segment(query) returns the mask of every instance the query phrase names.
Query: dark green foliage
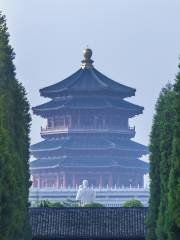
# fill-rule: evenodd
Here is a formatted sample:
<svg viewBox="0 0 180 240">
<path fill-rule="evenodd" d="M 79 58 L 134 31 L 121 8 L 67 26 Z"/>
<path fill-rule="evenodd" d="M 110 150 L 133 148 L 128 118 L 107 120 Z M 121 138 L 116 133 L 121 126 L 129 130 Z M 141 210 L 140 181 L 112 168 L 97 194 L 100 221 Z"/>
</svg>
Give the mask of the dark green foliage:
<svg viewBox="0 0 180 240">
<path fill-rule="evenodd" d="M 123 206 L 124 207 L 144 207 L 141 201 L 134 199 L 132 200 L 130 200 L 124 203 Z"/>
<path fill-rule="evenodd" d="M 99 208 L 104 207 L 104 205 L 100 203 L 93 202 L 93 203 L 86 204 L 82 207 L 91 208 Z"/>
<path fill-rule="evenodd" d="M 72 201 L 74 200 L 67 199 L 66 201 L 60 202 L 51 202 L 47 200 L 43 200 L 39 202 L 36 205 L 35 203 L 35 207 L 43 207 L 54 208 L 69 207 L 79 207 L 79 206 L 77 201 Z"/>
<path fill-rule="evenodd" d="M 47 200 L 40 201 L 40 202 L 36 204 L 36 207 L 41 207 L 56 208 L 56 207 L 58 208 L 67 207 L 65 208 L 72 207 L 80 207 L 82 206 L 80 206 L 78 201 L 74 201 L 74 200 L 67 199 L 66 201 L 60 202 L 51 202 Z M 87 204 L 82 207 L 85 207 L 96 208 L 100 207 L 104 207 L 104 205 L 99 203 L 94 202 L 94 203 Z"/>
<path fill-rule="evenodd" d="M 168 198 L 169 202 L 168 211 L 168 215 L 167 219 L 168 223 L 166 227 L 168 228 L 168 240 L 179 240 L 180 238 L 180 72 L 179 72 L 176 77 L 176 82 L 174 87 L 175 95 L 175 105 L 174 103 L 176 115 L 174 129 L 173 142 L 172 157 L 172 161 L 170 174 L 169 183 L 169 191 Z M 180 69 L 180 64 L 179 67 Z"/>
<path fill-rule="evenodd" d="M 64 207 L 78 207 L 79 205 L 79 201 L 68 199 L 64 201 L 63 202 Z"/>
<path fill-rule="evenodd" d="M 167 218 L 168 200 L 168 196 L 169 188 L 168 187 L 169 177 L 171 166 L 172 144 L 173 140 L 173 131 L 175 119 L 175 112 L 174 107 L 175 95 L 173 89 L 171 85 L 169 85 L 166 90 L 165 88 L 164 91 L 164 96 L 162 100 L 163 101 L 163 105 L 161 109 L 161 116 L 162 122 L 161 127 L 161 131 L 160 138 L 161 136 L 160 145 L 160 152 L 161 156 L 160 163 L 160 201 L 158 217 L 157 222 L 157 226 L 156 233 L 159 240 L 162 240 L 167 239 Z"/>
<path fill-rule="evenodd" d="M 167 239 L 166 218 L 166 212 L 168 203 L 167 199 L 168 191 L 168 184 L 171 162 L 172 143 L 173 133 L 173 127 L 175 115 L 174 108 L 174 92 L 170 84 L 165 88 L 163 88 L 158 100 L 156 106 L 152 129 L 150 139 L 150 180 L 151 178 L 150 187 L 149 215 L 147 225 L 148 223 L 148 232 L 147 239 L 150 240 L 163 239 Z"/>
<path fill-rule="evenodd" d="M 25 91 L 21 84 L 16 80 L 15 73 L 15 68 L 13 63 L 14 55 L 13 50 L 9 44 L 9 35 L 7 30 L 5 17 L 0 12 L 0 240 L 14 240 L 29 239 L 28 216 L 28 200 L 29 178 L 29 167 L 28 163 L 29 155 L 29 138 L 30 124 L 29 105 L 27 100 Z"/>
<path fill-rule="evenodd" d="M 47 200 L 42 200 L 44 201 L 39 202 L 37 206 L 38 207 L 49 207 L 47 208 L 60 207 L 58 208 L 64 207 L 63 203 L 59 202 L 56 202 L 54 203 Z"/>
</svg>

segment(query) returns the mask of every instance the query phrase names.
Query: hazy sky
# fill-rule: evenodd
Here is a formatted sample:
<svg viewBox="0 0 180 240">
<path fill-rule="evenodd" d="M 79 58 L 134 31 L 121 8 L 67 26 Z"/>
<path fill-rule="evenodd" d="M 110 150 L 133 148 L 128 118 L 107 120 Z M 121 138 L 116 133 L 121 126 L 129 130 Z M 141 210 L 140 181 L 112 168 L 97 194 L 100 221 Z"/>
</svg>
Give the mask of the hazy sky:
<svg viewBox="0 0 180 240">
<path fill-rule="evenodd" d="M 135 139 L 141 143 L 148 144 L 155 103 L 161 88 L 169 81 L 173 81 L 175 75 L 177 71 L 178 57 L 180 53 L 180 0 L 37 0 L 32 0 L 28 1 L 20 0 L 0 0 L 0 4 L 4 14 L 6 14 L 9 31 L 11 35 L 11 43 L 15 50 L 16 54 L 15 62 L 17 70 L 17 76 L 26 88 L 31 107 L 49 100 L 39 96 L 39 89 L 59 81 L 76 71 L 80 66 L 80 62 L 82 59 L 82 51 L 87 44 L 93 51 L 93 58 L 95 67 L 103 73 L 113 79 L 126 85 L 137 88 L 136 97 L 127 100 L 145 107 L 144 114 L 132 119 L 131 124 L 136 126 L 137 135 Z M 32 144 L 40 140 L 40 126 L 45 124 L 41 118 L 33 116 L 32 129 Z"/>
</svg>

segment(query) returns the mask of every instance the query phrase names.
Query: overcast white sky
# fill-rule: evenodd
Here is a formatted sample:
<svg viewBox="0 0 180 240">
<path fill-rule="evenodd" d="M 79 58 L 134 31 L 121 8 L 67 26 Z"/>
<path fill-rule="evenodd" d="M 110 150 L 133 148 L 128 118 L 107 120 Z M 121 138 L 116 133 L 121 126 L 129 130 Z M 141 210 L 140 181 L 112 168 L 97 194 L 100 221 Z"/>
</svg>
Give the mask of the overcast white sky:
<svg viewBox="0 0 180 240">
<path fill-rule="evenodd" d="M 144 114 L 134 118 L 131 122 L 132 125 L 136 125 L 137 134 L 135 139 L 141 143 L 148 144 L 150 131 L 155 103 L 161 88 L 169 81 L 173 81 L 175 75 L 177 71 L 178 57 L 180 53 L 180 0 L 64 0 L 32 0 L 28 1 L 20 0 L 0 0 L 1 9 L 6 16 L 10 34 L 11 34 L 11 43 L 16 53 L 16 57 L 15 62 L 17 70 L 17 76 L 26 88 L 31 107 L 49 100 L 39 96 L 39 89 L 59 81 L 76 71 L 80 66 L 80 62 L 82 59 L 82 51 L 87 44 L 93 51 L 94 64 L 96 68 L 108 76 L 117 81 L 129 86 L 135 87 L 137 90 L 136 97 L 127 100 L 145 107 Z M 40 140 L 40 126 L 45 124 L 41 118 L 33 116 L 32 129 L 32 144 Z"/>
</svg>

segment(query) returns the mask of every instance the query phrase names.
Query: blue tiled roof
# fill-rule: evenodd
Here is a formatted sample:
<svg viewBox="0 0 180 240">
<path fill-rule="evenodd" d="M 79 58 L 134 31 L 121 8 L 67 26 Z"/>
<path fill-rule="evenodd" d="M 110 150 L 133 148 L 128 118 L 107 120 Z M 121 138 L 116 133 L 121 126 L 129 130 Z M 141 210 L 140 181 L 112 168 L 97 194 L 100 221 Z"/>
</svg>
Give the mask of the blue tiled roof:
<svg viewBox="0 0 180 240">
<path fill-rule="evenodd" d="M 141 114 L 144 108 L 140 106 L 130 103 L 119 98 L 114 98 L 106 97 L 108 98 L 100 97 L 102 98 L 94 97 L 77 97 L 79 98 L 74 98 L 65 100 L 60 99 L 54 100 L 32 108 L 35 114 L 38 114 L 44 111 L 56 110 L 64 108 L 71 109 L 100 109 L 107 108 L 105 109 L 112 108 L 110 109 L 115 108 L 126 110 L 130 112 L 135 112 L 135 114 Z"/>
<path fill-rule="evenodd" d="M 108 92 L 114 91 L 112 92 L 119 92 L 123 97 L 127 97 L 135 95 L 135 89 L 130 87 L 128 87 L 112 80 L 101 73 L 96 69 L 94 67 L 87 69 L 80 69 L 73 74 L 67 78 L 53 85 L 44 88 L 40 90 L 41 95 L 46 97 L 57 96 L 62 93 L 67 91 L 70 92 L 90 92 L 94 91 L 97 92 L 107 90 L 108 90 Z"/>
<path fill-rule="evenodd" d="M 32 234 L 33 240 L 38 239 L 40 240 L 47 239 L 112 239 L 126 240 L 139 239 L 144 240 L 147 232 L 146 225 L 146 220 L 148 212 L 148 208 L 58 208 L 31 208 L 29 212 L 30 222 L 32 229 Z"/>
<path fill-rule="evenodd" d="M 127 168 L 132 168 L 137 169 L 135 168 L 142 169 L 148 171 L 149 165 L 149 164 L 141 160 L 137 159 L 125 159 L 123 160 L 117 157 L 110 157 L 112 158 L 104 157 L 98 157 L 100 158 L 94 157 L 89 158 L 91 157 L 85 156 L 87 157 L 81 157 L 77 158 L 73 157 L 64 158 L 50 159 L 38 159 L 31 162 L 30 165 L 31 168 L 37 168 L 56 167 L 60 166 L 63 167 L 87 167 L 85 166 L 92 167 L 101 167 L 106 166 L 111 167 L 116 166 Z"/>
<path fill-rule="evenodd" d="M 111 148 L 111 142 L 103 138 L 98 138 L 100 139 L 94 138 L 85 138 L 81 137 L 83 138 L 71 138 L 67 141 L 66 142 L 63 147 L 67 149 L 104 149 Z"/>
<path fill-rule="evenodd" d="M 109 158 L 108 157 L 94 158 L 90 158 L 86 157 L 88 158 L 68 158 L 63 161 L 62 166 L 69 167 L 88 166 L 93 167 L 104 166 L 113 167 L 111 166 L 119 167 L 139 169 L 142 169 L 147 171 L 149 167 L 149 164 L 141 160 L 137 159 L 125 159 L 123 160 L 117 157 L 113 157 Z"/>
<path fill-rule="evenodd" d="M 55 159 L 51 158 L 53 159 L 41 159 L 35 160 L 31 162 L 30 163 L 31 168 L 42 167 L 51 167 L 60 165 L 63 161 L 63 159 Z"/>
<path fill-rule="evenodd" d="M 62 138 L 63 139 L 56 139 L 52 138 L 52 139 L 45 140 L 41 142 L 37 143 L 33 145 L 31 145 L 31 151 L 44 150 L 53 150 L 61 148 L 65 141 L 68 141 Z"/>
<path fill-rule="evenodd" d="M 141 144 L 128 139 L 116 138 L 101 137 L 97 138 L 93 137 L 69 137 L 67 138 L 62 138 L 64 139 L 59 138 L 55 139 L 48 139 L 41 142 L 33 145 L 31 146 L 31 150 L 32 152 L 39 151 L 52 151 L 57 150 L 62 148 L 65 149 L 116 149 L 132 151 L 137 151 L 144 152 L 144 154 L 148 154 L 148 148 L 145 146 Z"/>
<path fill-rule="evenodd" d="M 144 151 L 146 155 L 148 152 L 148 147 L 142 144 L 135 142 L 131 140 L 125 139 L 121 139 L 115 138 L 114 137 L 113 142 L 118 149 L 126 149 L 131 151 L 132 150 L 140 151 Z"/>
</svg>

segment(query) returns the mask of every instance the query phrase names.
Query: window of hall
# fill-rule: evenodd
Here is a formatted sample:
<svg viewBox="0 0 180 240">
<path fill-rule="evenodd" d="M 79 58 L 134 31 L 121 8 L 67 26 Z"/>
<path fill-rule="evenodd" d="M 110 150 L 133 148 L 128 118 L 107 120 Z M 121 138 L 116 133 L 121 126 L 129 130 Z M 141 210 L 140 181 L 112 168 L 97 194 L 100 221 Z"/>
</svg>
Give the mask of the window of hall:
<svg viewBox="0 0 180 240">
<path fill-rule="evenodd" d="M 54 127 L 64 127 L 65 125 L 65 117 L 56 116 L 54 119 Z"/>
<path fill-rule="evenodd" d="M 48 118 L 48 128 L 53 128 L 54 126 L 54 120 L 51 116 L 51 118 Z"/>
<path fill-rule="evenodd" d="M 94 123 L 96 128 L 104 128 L 105 126 L 105 118 L 104 120 L 103 116 L 95 116 L 94 119 Z"/>
<path fill-rule="evenodd" d="M 65 123 L 67 127 L 71 127 L 71 117 L 72 116 L 68 115 L 66 117 L 66 123 Z"/>
<path fill-rule="evenodd" d="M 91 116 L 84 116 L 80 118 L 80 126 L 84 128 L 92 128 L 93 126 L 93 117 Z"/>
</svg>

